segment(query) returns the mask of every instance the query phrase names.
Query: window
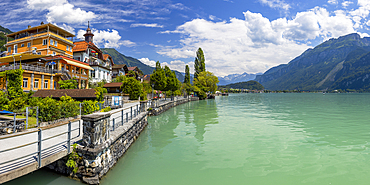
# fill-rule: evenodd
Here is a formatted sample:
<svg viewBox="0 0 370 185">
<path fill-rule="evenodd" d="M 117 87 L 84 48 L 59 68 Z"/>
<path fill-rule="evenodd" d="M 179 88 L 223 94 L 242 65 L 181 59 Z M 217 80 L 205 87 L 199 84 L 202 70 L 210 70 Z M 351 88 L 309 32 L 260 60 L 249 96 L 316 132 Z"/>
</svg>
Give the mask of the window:
<svg viewBox="0 0 370 185">
<path fill-rule="evenodd" d="M 69 50 L 69 46 L 67 44 L 66 49 L 68 52 Z"/>
<path fill-rule="evenodd" d="M 58 45 L 58 44 L 57 40 L 55 40 L 54 45 L 56 48 Z"/>
<path fill-rule="evenodd" d="M 50 39 L 50 45 L 54 45 L 54 40 L 52 39 Z"/>
<path fill-rule="evenodd" d="M 53 52 L 54 57 L 56 54 L 56 52 Z"/>
<path fill-rule="evenodd" d="M 23 44 L 22 42 L 21 47 L 24 47 L 24 43 Z"/>
<path fill-rule="evenodd" d="M 47 45 L 48 41 L 47 39 L 43 39 L 43 45 Z"/>
<path fill-rule="evenodd" d="M 8 53 L 11 53 L 11 47 L 8 47 Z"/>
<path fill-rule="evenodd" d="M 34 88 L 39 88 L 39 79 L 35 79 L 34 84 Z"/>
<path fill-rule="evenodd" d="M 72 47 L 70 47 L 70 52 L 72 52 Z"/>
<path fill-rule="evenodd" d="M 28 88 L 28 78 L 23 78 L 23 88 Z"/>
<path fill-rule="evenodd" d="M 90 74 L 91 78 L 95 78 L 95 71 L 94 70 L 90 70 Z"/>
<path fill-rule="evenodd" d="M 31 43 L 29 41 L 27 44 L 27 47 L 31 47 Z"/>
<path fill-rule="evenodd" d="M 74 59 L 80 61 L 80 57 L 74 57 Z"/>
<path fill-rule="evenodd" d="M 48 80 L 45 80 L 44 83 L 44 89 L 48 89 Z"/>
<path fill-rule="evenodd" d="M 37 52 L 38 55 L 41 55 L 41 52 Z"/>
<path fill-rule="evenodd" d="M 14 45 L 14 49 L 13 53 L 17 53 L 18 45 L 16 44 Z"/>
</svg>

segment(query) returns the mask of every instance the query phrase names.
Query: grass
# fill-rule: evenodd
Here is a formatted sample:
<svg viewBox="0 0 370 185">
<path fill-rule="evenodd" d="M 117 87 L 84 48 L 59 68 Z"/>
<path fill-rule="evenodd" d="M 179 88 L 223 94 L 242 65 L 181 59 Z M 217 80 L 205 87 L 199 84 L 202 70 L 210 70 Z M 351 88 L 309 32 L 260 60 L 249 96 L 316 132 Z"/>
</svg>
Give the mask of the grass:
<svg viewBox="0 0 370 185">
<path fill-rule="evenodd" d="M 36 124 L 37 121 L 35 117 L 29 117 L 28 120 L 28 128 L 33 128 L 37 126 L 37 122 Z M 25 119 L 26 117 L 27 116 L 22 116 L 20 115 L 15 117 L 18 119 Z M 14 118 L 14 116 L 4 116 L 7 117 Z"/>
</svg>

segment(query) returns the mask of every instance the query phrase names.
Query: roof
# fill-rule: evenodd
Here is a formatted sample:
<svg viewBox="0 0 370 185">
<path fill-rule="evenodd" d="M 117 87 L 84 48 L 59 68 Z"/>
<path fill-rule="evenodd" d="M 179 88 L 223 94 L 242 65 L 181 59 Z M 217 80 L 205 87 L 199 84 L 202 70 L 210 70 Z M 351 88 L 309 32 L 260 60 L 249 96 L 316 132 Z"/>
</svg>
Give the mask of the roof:
<svg viewBox="0 0 370 185">
<path fill-rule="evenodd" d="M 58 89 L 56 90 L 39 90 L 35 92 L 32 96 L 33 97 L 41 97 L 43 98 L 48 97 L 59 98 L 66 95 L 76 99 L 87 98 L 96 98 L 95 91 L 95 89 Z"/>
<path fill-rule="evenodd" d="M 112 57 L 108 54 L 103 54 L 103 59 L 106 60 L 109 58 L 110 58 Z"/>
<path fill-rule="evenodd" d="M 73 52 L 77 52 L 86 51 L 86 50 L 88 47 L 88 43 L 85 41 L 80 41 L 78 42 L 74 42 L 75 46 L 73 48 Z"/>
<path fill-rule="evenodd" d="M 75 46 L 74 48 L 73 46 L 73 52 L 79 52 L 86 51 L 86 50 L 90 45 L 90 48 L 92 48 L 100 52 L 102 51 L 92 42 L 89 42 L 89 43 L 85 41 L 76 41 L 78 42 L 74 42 Z"/>
<path fill-rule="evenodd" d="M 47 55 L 42 55 L 26 54 L 14 54 L 16 55 L 11 55 L 3 57 L 0 58 L 0 63 L 7 63 L 15 61 L 17 61 L 17 62 L 21 60 L 25 61 L 25 60 L 41 58 L 46 56 Z"/>
<path fill-rule="evenodd" d="M 82 68 L 91 70 L 95 70 L 94 69 L 90 67 L 87 63 L 82 62 L 68 57 L 60 55 L 55 55 L 57 56 L 51 56 L 43 58 L 46 60 L 54 60 L 52 59 L 58 60 L 62 60 L 66 62 L 68 64 Z"/>
<path fill-rule="evenodd" d="M 140 74 L 142 75 L 144 73 L 136 66 L 132 67 L 128 67 L 128 70 L 131 71 L 135 71 L 135 70 Z"/>
<path fill-rule="evenodd" d="M 107 83 L 102 87 L 107 88 L 112 88 L 116 87 L 120 88 L 123 83 L 121 82 L 114 82 L 112 83 Z"/>
<path fill-rule="evenodd" d="M 127 65 L 125 64 L 116 64 L 111 68 L 116 69 L 120 69 L 125 67 Z"/>
<path fill-rule="evenodd" d="M 12 37 L 20 33 L 28 31 L 28 32 L 33 31 L 35 31 L 39 29 L 39 30 L 45 28 L 47 28 L 49 25 L 49 28 L 53 29 L 57 29 L 59 33 L 59 34 L 64 35 L 68 37 L 74 37 L 75 35 L 55 25 L 50 23 L 46 24 L 44 24 L 37 26 L 25 29 L 26 30 L 22 30 L 17 32 L 15 32 L 5 35 L 8 37 Z"/>
<path fill-rule="evenodd" d="M 150 74 L 146 74 L 148 75 L 144 75 L 143 78 L 144 81 L 150 81 Z"/>
</svg>

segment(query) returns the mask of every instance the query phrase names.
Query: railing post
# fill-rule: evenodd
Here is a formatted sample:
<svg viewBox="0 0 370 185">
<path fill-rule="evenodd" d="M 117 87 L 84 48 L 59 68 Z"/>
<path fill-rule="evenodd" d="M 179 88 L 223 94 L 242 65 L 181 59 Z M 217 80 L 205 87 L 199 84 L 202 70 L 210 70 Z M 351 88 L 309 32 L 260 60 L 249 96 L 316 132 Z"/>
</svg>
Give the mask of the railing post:
<svg viewBox="0 0 370 185">
<path fill-rule="evenodd" d="M 70 153 L 71 139 L 71 121 L 69 121 L 68 124 L 68 132 L 67 145 L 67 149 L 68 155 Z"/>
<path fill-rule="evenodd" d="M 126 114 L 126 122 L 128 122 L 128 111 Z"/>
<path fill-rule="evenodd" d="M 133 112 L 132 107 L 130 107 L 131 111 L 131 119 L 129 120 L 132 120 Z"/>
<path fill-rule="evenodd" d="M 123 125 L 123 110 L 121 110 L 121 125 Z"/>
<path fill-rule="evenodd" d="M 139 113 L 139 105 L 136 106 L 137 114 L 138 116 Z"/>
<path fill-rule="evenodd" d="M 37 105 L 36 110 L 36 124 L 38 128 L 39 126 L 39 118 L 38 120 L 39 112 L 39 108 Z"/>
<path fill-rule="evenodd" d="M 115 129 L 115 118 L 113 118 L 112 122 L 113 120 L 113 132 Z"/>
<path fill-rule="evenodd" d="M 42 132 L 41 128 L 39 128 L 38 133 L 38 168 L 41 168 L 41 160 L 42 154 L 41 156 L 42 148 L 41 146 L 42 142 Z"/>
<path fill-rule="evenodd" d="M 82 108 L 81 110 L 82 106 L 82 103 L 79 103 L 80 112 L 79 113 L 80 117 L 82 114 L 81 115 L 82 112 Z"/>
<path fill-rule="evenodd" d="M 17 132 L 16 131 L 16 112 L 14 115 L 14 123 L 13 127 L 14 125 L 13 129 L 13 133 Z"/>
<path fill-rule="evenodd" d="M 28 118 L 29 112 L 28 107 L 26 107 L 26 129 L 28 129 Z"/>
</svg>

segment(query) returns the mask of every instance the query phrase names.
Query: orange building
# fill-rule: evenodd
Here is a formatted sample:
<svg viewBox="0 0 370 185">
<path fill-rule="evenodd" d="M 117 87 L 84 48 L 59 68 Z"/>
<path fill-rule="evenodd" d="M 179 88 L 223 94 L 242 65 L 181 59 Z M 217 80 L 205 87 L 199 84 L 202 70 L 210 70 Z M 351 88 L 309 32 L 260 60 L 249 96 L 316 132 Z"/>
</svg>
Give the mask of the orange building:
<svg viewBox="0 0 370 185">
<path fill-rule="evenodd" d="M 73 46 L 74 48 L 73 39 L 74 35 L 63 29 L 50 23 L 46 24 L 41 23 L 41 25 L 33 27 L 29 26 L 27 29 L 16 32 L 6 35 L 7 39 L 7 43 L 4 45 L 7 49 L 7 56 L 18 54 L 27 54 L 50 55 L 61 55 L 73 58 Z"/>
<path fill-rule="evenodd" d="M 6 46 L 8 51 L 7 56 L 0 58 L 0 72 L 8 70 L 17 69 L 21 66 L 24 70 L 22 87 L 24 91 L 36 91 L 40 89 L 57 89 L 59 86 L 58 81 L 71 79 L 75 77 L 78 83 L 78 88 L 88 88 L 89 71 L 94 69 L 87 64 L 73 59 L 73 53 L 72 49 L 74 46 L 72 39 L 71 39 L 74 35 L 56 26 L 49 23 L 34 27 L 30 27 L 25 30 L 20 31 L 7 35 L 7 39 L 12 38 L 13 40 L 7 42 Z M 4 83 L 5 76 L 0 76 L 0 88 L 5 89 L 6 87 L 6 83 Z"/>
</svg>

